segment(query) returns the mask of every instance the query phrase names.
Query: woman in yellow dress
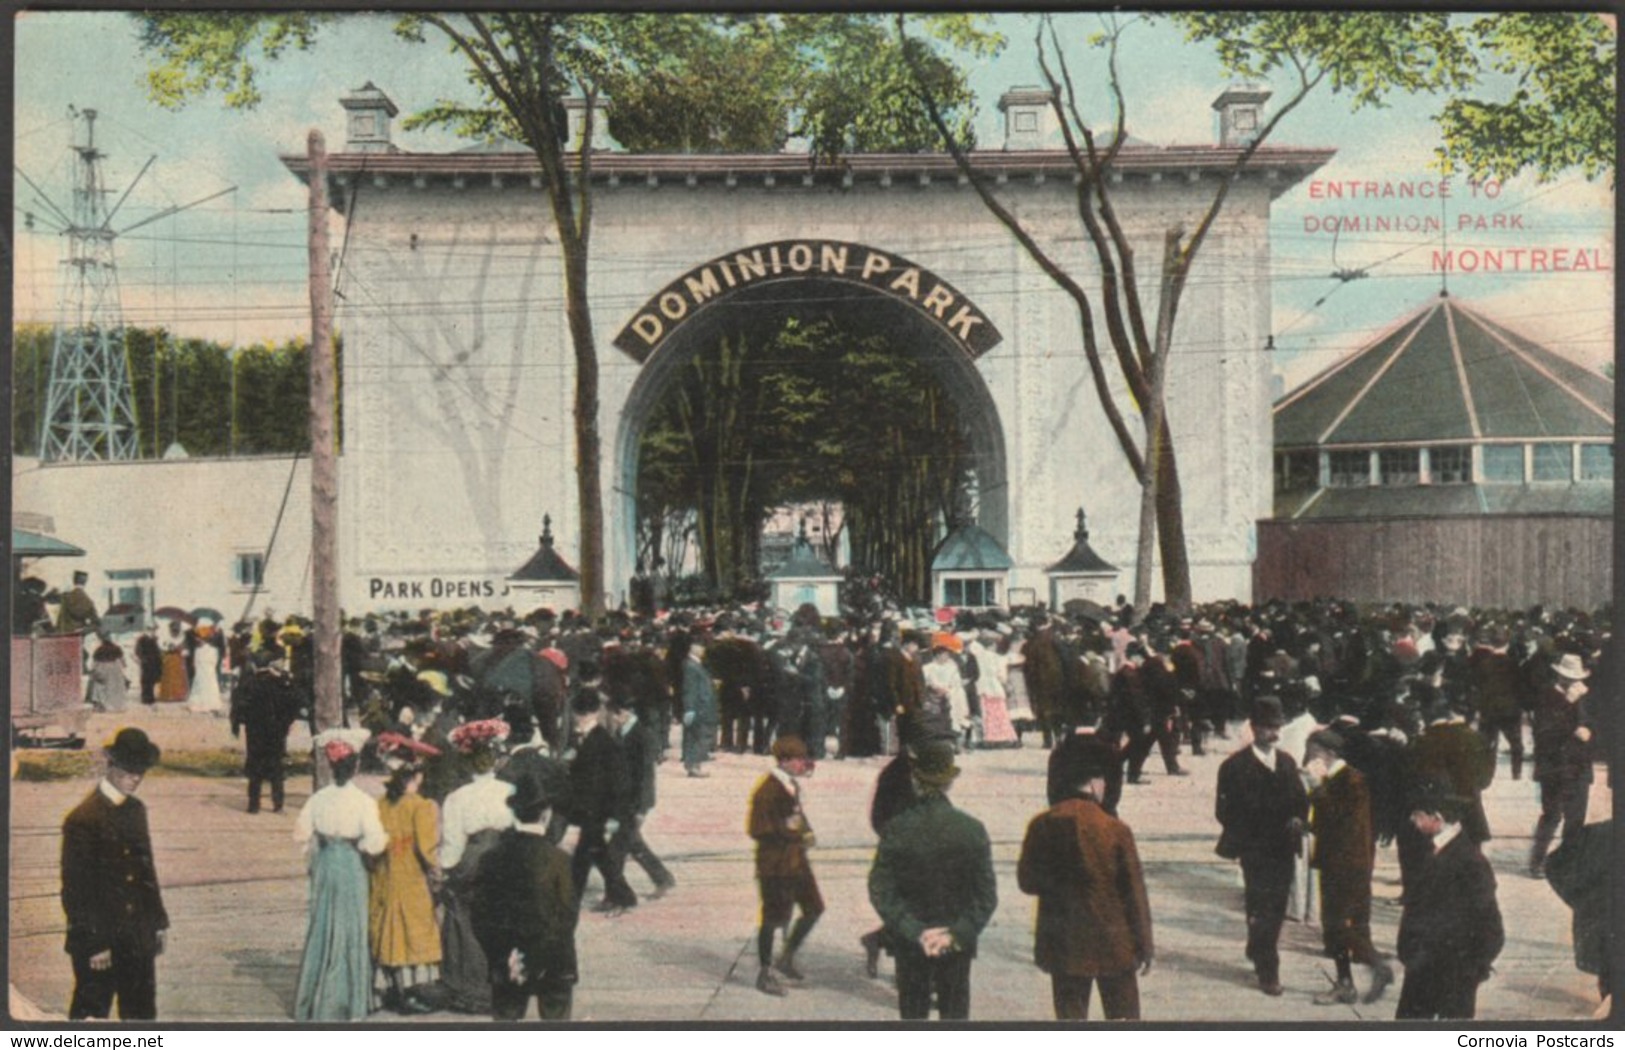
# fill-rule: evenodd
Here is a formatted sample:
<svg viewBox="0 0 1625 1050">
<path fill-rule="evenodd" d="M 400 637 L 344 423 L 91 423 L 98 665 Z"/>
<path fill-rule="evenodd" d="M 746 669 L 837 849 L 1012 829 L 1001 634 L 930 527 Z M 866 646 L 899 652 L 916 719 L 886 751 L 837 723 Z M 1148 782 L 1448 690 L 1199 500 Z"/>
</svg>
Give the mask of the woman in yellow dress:
<svg viewBox="0 0 1625 1050">
<path fill-rule="evenodd" d="M 380 820 L 389 838 L 389 847 L 371 873 L 369 901 L 369 937 L 375 966 L 382 983 L 382 1007 L 404 1013 L 426 1013 L 436 1008 L 420 994 L 420 987 L 436 981 L 443 948 L 435 915 L 432 888 L 438 885 L 441 875 L 438 860 L 439 822 L 438 807 L 419 793 L 423 775 L 416 759 L 439 752 L 417 741 L 393 732 L 379 735 L 379 750 L 393 770 L 387 783 L 385 797 L 378 801 Z"/>
</svg>

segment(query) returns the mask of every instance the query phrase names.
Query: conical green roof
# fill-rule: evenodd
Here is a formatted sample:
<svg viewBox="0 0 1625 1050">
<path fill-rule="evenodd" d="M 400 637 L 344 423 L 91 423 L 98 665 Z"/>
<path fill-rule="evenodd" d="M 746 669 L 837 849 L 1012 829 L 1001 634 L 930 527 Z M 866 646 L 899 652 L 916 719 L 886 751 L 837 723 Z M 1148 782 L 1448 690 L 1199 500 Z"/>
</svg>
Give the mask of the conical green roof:
<svg viewBox="0 0 1625 1050">
<path fill-rule="evenodd" d="M 1274 444 L 1279 449 L 1413 442 L 1468 442 L 1487 439 L 1556 439 L 1613 438 L 1613 382 L 1446 296 L 1441 296 L 1373 342 L 1329 368 L 1278 401 L 1274 408 Z"/>
</svg>

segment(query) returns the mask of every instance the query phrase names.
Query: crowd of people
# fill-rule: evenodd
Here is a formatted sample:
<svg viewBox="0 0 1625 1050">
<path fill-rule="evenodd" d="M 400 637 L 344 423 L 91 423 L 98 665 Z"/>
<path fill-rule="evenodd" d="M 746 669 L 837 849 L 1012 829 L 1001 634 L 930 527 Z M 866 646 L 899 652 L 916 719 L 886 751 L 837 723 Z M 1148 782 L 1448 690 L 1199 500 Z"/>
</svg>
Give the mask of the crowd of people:
<svg viewBox="0 0 1625 1050">
<path fill-rule="evenodd" d="M 595 910 L 614 917 L 640 905 L 626 861 L 642 866 L 657 898 L 677 884 L 643 835 L 661 768 L 699 778 L 716 750 L 772 755 L 775 767 L 752 794 L 749 822 L 760 894 L 758 990 L 783 996 L 803 978 L 795 957 L 824 909 L 808 851 L 815 838 L 796 783 L 820 759 L 887 756 L 870 813 L 879 841 L 868 889 L 881 926 L 863 939 L 871 974 L 883 952 L 896 958 L 900 1016 L 966 1018 L 977 936 L 998 901 L 986 829 L 948 800 L 952 782 L 983 748 L 1046 746 L 1049 808 L 1029 825 L 1018 867 L 1019 888 L 1039 900 L 1034 960 L 1050 976 L 1056 1018 L 1086 1017 L 1095 984 L 1108 1019 L 1140 1016 L 1136 979 L 1154 960 L 1151 913 L 1132 830 L 1116 815 L 1125 784 L 1142 783 L 1154 749 L 1169 776 L 1187 775 L 1181 755 L 1233 749 L 1218 773 L 1219 855 L 1240 862 L 1249 957 L 1262 993 L 1281 995 L 1277 938 L 1293 897 L 1319 877 L 1321 928 L 1338 976 L 1324 1003 L 1380 1000 L 1395 974 L 1370 938 L 1371 878 L 1377 848 L 1396 848 L 1405 897 L 1396 955 L 1405 966 L 1398 1017 L 1467 1017 L 1503 941 L 1493 875 L 1480 849 L 1491 833 L 1481 802 L 1504 741 L 1512 778 L 1523 778 L 1527 725 L 1542 808 L 1526 870 L 1574 901 L 1599 899 L 1569 845 L 1582 843 L 1593 761 L 1603 758 L 1616 672 L 1607 616 L 1538 608 L 1517 612 L 1399 605 L 1373 610 L 1337 602 L 1135 610 L 1121 602 L 1062 615 L 1039 609 L 883 613 L 859 620 L 746 608 L 603 619 L 454 611 L 349 620 L 343 641 L 344 724 L 312 733 L 330 780 L 300 812 L 297 835 L 310 852 L 311 904 L 295 1014 L 299 1020 L 360 1020 L 379 1008 L 408 1014 L 448 1009 L 517 1019 L 534 996 L 543 1018 L 568 1018 L 576 967 L 576 917 L 593 870 L 604 886 Z M 314 719 L 310 637 L 299 622 L 266 618 L 227 639 L 233 732 L 246 732 L 249 813 L 260 810 L 263 785 L 281 810 L 287 737 L 296 719 Z M 1579 960 L 1610 994 L 1605 948 Z M 385 778 L 381 800 L 356 787 L 358 770 Z M 1371 971 L 1363 996 L 1353 984 L 1354 964 Z M 560 849 L 570 826 L 578 829 L 572 854 Z"/>
</svg>

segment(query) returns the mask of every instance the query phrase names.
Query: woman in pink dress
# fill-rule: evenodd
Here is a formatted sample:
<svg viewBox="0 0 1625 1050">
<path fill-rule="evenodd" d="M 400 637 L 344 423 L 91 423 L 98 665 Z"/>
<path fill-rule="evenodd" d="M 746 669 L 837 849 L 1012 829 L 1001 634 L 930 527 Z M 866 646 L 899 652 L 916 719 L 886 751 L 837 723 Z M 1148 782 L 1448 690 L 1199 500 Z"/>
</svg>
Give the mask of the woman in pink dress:
<svg viewBox="0 0 1625 1050">
<path fill-rule="evenodd" d="M 1007 704 L 1008 667 L 1006 658 L 997 651 L 998 634 L 991 632 L 984 632 L 969 644 L 969 649 L 976 661 L 978 672 L 976 683 L 982 715 L 982 748 L 1020 747 L 1020 741 L 1012 723 Z"/>
</svg>

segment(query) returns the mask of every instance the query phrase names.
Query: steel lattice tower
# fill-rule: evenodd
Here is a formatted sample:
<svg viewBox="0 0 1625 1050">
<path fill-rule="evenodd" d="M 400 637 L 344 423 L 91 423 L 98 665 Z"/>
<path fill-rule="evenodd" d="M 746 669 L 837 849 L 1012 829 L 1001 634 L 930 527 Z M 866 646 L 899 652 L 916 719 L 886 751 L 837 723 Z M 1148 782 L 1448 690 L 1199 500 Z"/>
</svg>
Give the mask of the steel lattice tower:
<svg viewBox="0 0 1625 1050">
<path fill-rule="evenodd" d="M 40 455 L 43 461 L 126 460 L 138 457 L 138 430 L 126 353 L 114 246 L 117 235 L 110 227 L 101 167 L 104 156 L 94 145 L 95 110 L 84 110 L 85 144 L 71 146 L 76 156 L 71 224 L 64 230 L 70 247 L 64 265 L 45 410 L 42 421 Z"/>
</svg>

